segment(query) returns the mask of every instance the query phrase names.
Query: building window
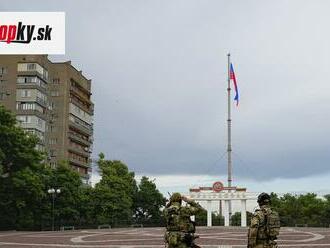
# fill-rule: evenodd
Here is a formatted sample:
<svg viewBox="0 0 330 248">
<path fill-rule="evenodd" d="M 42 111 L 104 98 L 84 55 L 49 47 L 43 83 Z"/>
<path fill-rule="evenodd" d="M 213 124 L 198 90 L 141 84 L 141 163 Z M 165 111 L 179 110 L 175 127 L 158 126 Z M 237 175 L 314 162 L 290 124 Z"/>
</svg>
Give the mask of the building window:
<svg viewBox="0 0 330 248">
<path fill-rule="evenodd" d="M 3 74 L 7 74 L 7 67 L 0 67 L 0 74 L 2 75 Z"/>
<path fill-rule="evenodd" d="M 50 150 L 50 155 L 51 157 L 55 157 L 57 155 L 57 151 L 55 150 Z"/>
<path fill-rule="evenodd" d="M 48 71 L 44 69 L 43 72 L 43 78 L 47 80 L 48 78 Z"/>
<path fill-rule="evenodd" d="M 27 102 L 17 102 L 16 107 L 17 110 L 36 110 L 41 113 L 45 113 L 44 108 L 43 108 L 39 105 L 35 103 Z"/>
<path fill-rule="evenodd" d="M 59 84 L 60 82 L 60 78 L 54 78 L 53 81 L 54 84 Z"/>
<path fill-rule="evenodd" d="M 45 103 L 47 100 L 47 96 L 38 90 L 37 91 L 37 97 L 44 101 Z"/>
<path fill-rule="evenodd" d="M 50 138 L 49 140 L 49 144 L 52 145 L 58 144 L 57 143 L 57 138 Z"/>
<path fill-rule="evenodd" d="M 29 90 L 22 90 L 21 93 L 21 97 L 31 97 L 31 91 Z"/>
<path fill-rule="evenodd" d="M 35 84 L 41 87 L 45 88 L 47 87 L 45 83 L 39 78 L 34 76 L 35 77 L 27 76 L 19 76 L 17 79 L 17 83 L 20 84 Z"/>
<path fill-rule="evenodd" d="M 49 131 L 52 132 L 56 132 L 56 126 L 51 125 L 50 127 L 49 125 Z"/>
<path fill-rule="evenodd" d="M 43 128 L 45 125 L 45 121 L 40 118 L 37 117 L 37 126 L 40 126 L 38 127 Z"/>
<path fill-rule="evenodd" d="M 59 96 L 59 91 L 51 91 L 51 96 L 55 97 Z"/>
<path fill-rule="evenodd" d="M 54 102 L 50 102 L 49 107 L 50 110 L 54 110 L 56 105 L 55 104 Z"/>
<path fill-rule="evenodd" d="M 85 157 L 74 153 L 69 152 L 69 158 L 73 158 L 71 159 L 77 160 L 84 163 L 88 163 L 88 158 Z"/>
<path fill-rule="evenodd" d="M 40 65 L 36 63 L 18 63 L 18 71 L 36 71 L 43 79 L 48 80 L 48 72 L 45 68 Z"/>
<path fill-rule="evenodd" d="M 32 117 L 30 116 L 25 116 L 25 123 L 32 123 Z"/>
<path fill-rule="evenodd" d="M 36 64 L 34 63 L 28 63 L 27 66 L 27 70 L 31 71 L 32 70 L 36 70 Z"/>
<path fill-rule="evenodd" d="M 25 124 L 33 122 L 32 121 L 31 116 L 17 116 L 18 121 Z"/>
<path fill-rule="evenodd" d="M 17 110 L 33 110 L 35 109 L 35 105 L 32 103 L 20 103 L 22 104 L 17 103 Z"/>
<path fill-rule="evenodd" d="M 17 83 L 22 84 L 20 83 L 25 83 L 26 81 L 25 82 L 25 77 L 18 77 L 17 79 Z"/>
</svg>

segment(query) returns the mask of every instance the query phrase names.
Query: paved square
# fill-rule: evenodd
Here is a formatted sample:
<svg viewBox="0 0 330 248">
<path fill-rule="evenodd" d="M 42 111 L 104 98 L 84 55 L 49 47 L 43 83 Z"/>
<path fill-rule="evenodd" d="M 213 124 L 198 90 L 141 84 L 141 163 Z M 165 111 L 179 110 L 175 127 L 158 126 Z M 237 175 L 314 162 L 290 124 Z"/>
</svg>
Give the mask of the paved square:
<svg viewBox="0 0 330 248">
<path fill-rule="evenodd" d="M 0 248 L 12 248 L 16 247 L 23 248 L 36 247 L 40 248 L 49 247 L 76 247 L 93 248 L 104 247 L 113 248 L 117 247 L 128 248 L 140 247 L 153 248 L 164 247 L 163 234 L 165 229 L 161 228 L 125 228 L 121 229 L 95 230 L 63 231 L 65 232 L 0 232 Z M 204 248 L 235 248 L 246 247 L 247 239 L 247 228 L 236 228 L 214 227 L 210 228 L 204 227 L 200 227 L 197 232 L 200 237 L 196 242 Z M 282 228 L 279 239 L 279 247 L 330 247 L 330 229 L 316 228 Z"/>
</svg>

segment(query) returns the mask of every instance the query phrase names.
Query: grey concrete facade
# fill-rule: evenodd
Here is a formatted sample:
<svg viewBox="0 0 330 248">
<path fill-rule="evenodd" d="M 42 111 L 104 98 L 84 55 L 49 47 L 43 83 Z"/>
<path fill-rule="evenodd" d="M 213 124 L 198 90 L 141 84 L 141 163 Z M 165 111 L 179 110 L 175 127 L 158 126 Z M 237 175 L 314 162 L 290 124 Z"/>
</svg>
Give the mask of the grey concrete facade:
<svg viewBox="0 0 330 248">
<path fill-rule="evenodd" d="M 91 81 L 83 76 L 82 72 L 73 67 L 70 61 L 59 63 L 54 63 L 50 61 L 46 55 L 0 55 L 0 103 L 10 110 L 15 113 L 19 124 L 28 132 L 33 133 L 38 136 L 40 140 L 37 149 L 45 152 L 51 166 L 54 167 L 62 161 L 67 161 L 72 168 L 78 171 L 84 180 L 87 181 L 90 173 L 91 155 L 93 139 L 93 121 L 94 105 L 91 99 Z"/>
</svg>

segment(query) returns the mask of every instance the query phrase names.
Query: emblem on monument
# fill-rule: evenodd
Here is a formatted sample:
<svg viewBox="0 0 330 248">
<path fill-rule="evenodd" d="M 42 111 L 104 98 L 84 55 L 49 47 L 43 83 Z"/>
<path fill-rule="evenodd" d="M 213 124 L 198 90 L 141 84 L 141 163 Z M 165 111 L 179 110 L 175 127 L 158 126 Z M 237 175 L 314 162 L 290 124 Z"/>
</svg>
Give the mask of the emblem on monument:
<svg viewBox="0 0 330 248">
<path fill-rule="evenodd" d="M 218 192 L 222 191 L 224 188 L 223 183 L 219 181 L 218 181 L 214 183 L 212 189 L 213 187 L 213 191 Z"/>
</svg>

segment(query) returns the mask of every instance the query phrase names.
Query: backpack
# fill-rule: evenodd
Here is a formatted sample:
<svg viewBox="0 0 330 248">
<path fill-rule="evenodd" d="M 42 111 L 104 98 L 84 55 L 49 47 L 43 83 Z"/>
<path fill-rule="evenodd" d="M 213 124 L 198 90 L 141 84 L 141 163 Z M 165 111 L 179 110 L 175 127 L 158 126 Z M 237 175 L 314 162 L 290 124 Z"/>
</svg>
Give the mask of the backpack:
<svg viewBox="0 0 330 248">
<path fill-rule="evenodd" d="M 173 206 L 168 207 L 165 212 L 166 223 L 166 227 L 167 231 L 179 231 L 189 233 L 194 233 L 195 231 L 195 223 L 191 221 L 189 211 L 187 211 L 188 207 L 180 207 L 175 205 L 171 205 Z"/>
<path fill-rule="evenodd" d="M 180 227 L 179 228 L 180 224 L 179 208 L 175 206 L 172 206 L 168 208 L 166 212 L 166 226 L 168 231 L 179 231 Z"/>
<path fill-rule="evenodd" d="M 265 210 L 263 211 L 265 216 L 265 230 L 266 234 L 270 240 L 275 240 L 279 234 L 280 228 L 280 221 L 279 214 L 275 211 L 271 209 L 267 210 Z"/>
</svg>

